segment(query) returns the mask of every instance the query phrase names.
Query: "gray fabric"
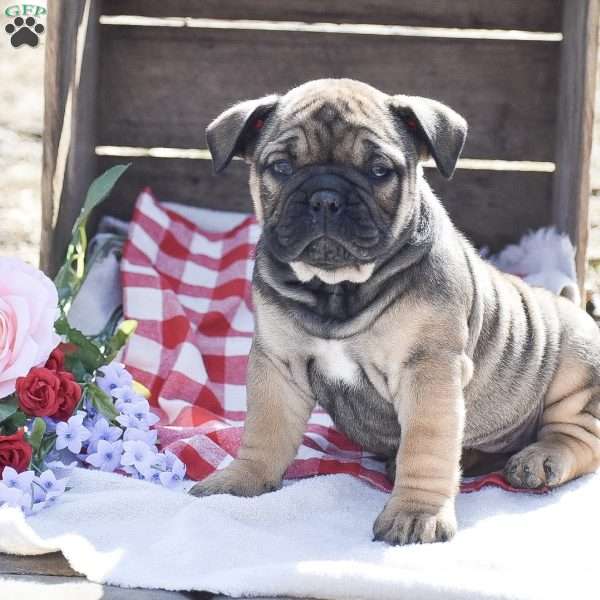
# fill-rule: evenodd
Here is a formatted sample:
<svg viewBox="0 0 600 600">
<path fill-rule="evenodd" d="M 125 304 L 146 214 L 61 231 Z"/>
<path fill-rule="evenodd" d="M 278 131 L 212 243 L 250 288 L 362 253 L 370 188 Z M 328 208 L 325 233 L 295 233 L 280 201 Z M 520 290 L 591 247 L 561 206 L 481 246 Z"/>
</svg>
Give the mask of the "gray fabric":
<svg viewBox="0 0 600 600">
<path fill-rule="evenodd" d="M 122 317 L 122 289 L 120 279 L 120 260 L 127 230 L 127 223 L 110 217 L 104 217 L 99 226 L 99 232 L 90 242 L 86 264 L 86 273 L 84 281 L 72 303 L 68 317 L 69 323 L 86 335 L 95 337 L 103 335 L 111 336 Z"/>
</svg>

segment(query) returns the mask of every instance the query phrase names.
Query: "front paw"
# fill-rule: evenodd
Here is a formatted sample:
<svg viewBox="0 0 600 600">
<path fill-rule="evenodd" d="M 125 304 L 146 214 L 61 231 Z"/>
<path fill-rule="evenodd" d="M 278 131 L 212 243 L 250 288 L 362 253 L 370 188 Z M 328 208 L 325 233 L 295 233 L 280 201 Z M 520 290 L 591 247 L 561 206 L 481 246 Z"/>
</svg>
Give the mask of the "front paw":
<svg viewBox="0 0 600 600">
<path fill-rule="evenodd" d="M 423 511 L 411 511 L 394 507 L 393 499 L 391 499 L 375 521 L 373 529 L 374 541 L 383 541 L 392 545 L 403 545 L 417 543 L 430 543 L 447 541 L 453 537 L 456 532 L 456 521 L 454 510 L 449 508 L 444 508 L 435 513 Z"/>
<path fill-rule="evenodd" d="M 223 469 L 212 474 L 192 487 L 189 492 L 190 494 L 198 497 L 202 497 L 219 494 L 229 494 L 244 497 L 253 497 L 279 488 L 280 482 L 275 483 L 267 481 L 251 471 L 242 469 L 236 466 L 231 465 Z"/>
</svg>

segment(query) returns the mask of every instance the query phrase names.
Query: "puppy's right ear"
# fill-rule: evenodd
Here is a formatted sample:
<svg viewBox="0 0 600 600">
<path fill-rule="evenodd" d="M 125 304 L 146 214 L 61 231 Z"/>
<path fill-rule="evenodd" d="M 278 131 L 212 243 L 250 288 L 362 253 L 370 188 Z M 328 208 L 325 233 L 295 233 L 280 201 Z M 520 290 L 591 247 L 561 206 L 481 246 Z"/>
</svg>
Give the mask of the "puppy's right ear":
<svg viewBox="0 0 600 600">
<path fill-rule="evenodd" d="M 206 136 L 208 145 L 212 158 L 215 172 L 219 173 L 228 165 L 234 156 L 248 157 L 250 150 L 257 139 L 264 124 L 269 115 L 275 108 L 280 98 L 276 95 L 269 95 L 258 99 L 245 101 L 235 105 L 221 114 L 207 127 Z"/>
</svg>

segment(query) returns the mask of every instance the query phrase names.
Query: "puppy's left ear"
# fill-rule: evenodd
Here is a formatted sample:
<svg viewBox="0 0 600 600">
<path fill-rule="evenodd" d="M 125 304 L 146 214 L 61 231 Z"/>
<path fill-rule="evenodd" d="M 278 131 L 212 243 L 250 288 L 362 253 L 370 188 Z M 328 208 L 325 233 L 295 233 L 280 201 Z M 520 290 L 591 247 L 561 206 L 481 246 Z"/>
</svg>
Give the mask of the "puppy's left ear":
<svg viewBox="0 0 600 600">
<path fill-rule="evenodd" d="M 390 108 L 402 121 L 405 127 L 417 137 L 418 142 L 424 145 L 427 151 L 433 158 L 440 172 L 448 179 L 452 177 L 459 157 L 462 151 L 466 139 L 468 126 L 464 118 L 452 109 L 441 103 L 431 99 L 414 96 L 395 95 L 390 98 Z"/>
<path fill-rule="evenodd" d="M 209 124 L 206 131 L 207 142 L 213 161 L 214 171 L 218 173 L 225 169 L 235 155 L 247 158 L 254 142 L 256 142 L 269 114 L 276 108 L 279 98 L 276 94 L 256 99 L 245 101 L 237 104 L 224 112 Z"/>
</svg>

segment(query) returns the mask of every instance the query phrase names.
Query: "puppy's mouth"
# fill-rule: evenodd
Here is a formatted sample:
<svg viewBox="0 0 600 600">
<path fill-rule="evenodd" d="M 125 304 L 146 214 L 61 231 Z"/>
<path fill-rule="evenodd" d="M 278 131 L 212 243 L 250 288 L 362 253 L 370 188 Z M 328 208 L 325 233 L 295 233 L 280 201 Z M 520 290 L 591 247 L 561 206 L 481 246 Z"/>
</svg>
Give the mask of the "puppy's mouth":
<svg viewBox="0 0 600 600">
<path fill-rule="evenodd" d="M 357 258 L 342 245 L 335 240 L 324 236 L 309 243 L 298 258 L 298 260 L 315 267 L 327 270 L 333 270 L 344 266 L 348 266 L 359 262 Z"/>
</svg>

